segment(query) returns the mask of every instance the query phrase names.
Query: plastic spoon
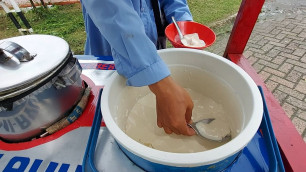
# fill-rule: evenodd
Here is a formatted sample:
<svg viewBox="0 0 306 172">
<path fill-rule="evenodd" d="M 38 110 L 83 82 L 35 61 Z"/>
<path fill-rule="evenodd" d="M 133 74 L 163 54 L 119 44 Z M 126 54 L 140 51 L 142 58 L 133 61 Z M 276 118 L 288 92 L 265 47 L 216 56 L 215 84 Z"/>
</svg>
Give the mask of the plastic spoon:
<svg viewBox="0 0 306 172">
<path fill-rule="evenodd" d="M 188 124 L 188 126 L 189 126 L 195 130 L 196 134 L 204 138 L 215 141 L 221 142 L 226 141 L 231 139 L 231 136 L 230 131 L 227 135 L 220 137 L 215 137 L 211 136 L 208 134 L 207 134 L 205 130 L 202 130 L 198 128 L 201 125 L 207 125 L 216 119 L 214 118 L 209 118 L 207 119 L 203 119 L 199 121 L 191 123 L 192 124 Z"/>
<path fill-rule="evenodd" d="M 183 45 L 188 46 L 188 44 L 181 31 L 174 17 L 172 15 L 172 20 L 178 32 L 180 40 Z"/>
</svg>

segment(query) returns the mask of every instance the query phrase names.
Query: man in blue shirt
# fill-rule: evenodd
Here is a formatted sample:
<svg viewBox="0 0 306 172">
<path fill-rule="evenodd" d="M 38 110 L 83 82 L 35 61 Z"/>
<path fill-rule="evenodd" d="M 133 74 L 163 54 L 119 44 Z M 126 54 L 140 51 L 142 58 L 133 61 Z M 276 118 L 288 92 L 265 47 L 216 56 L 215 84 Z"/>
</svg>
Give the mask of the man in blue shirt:
<svg viewBox="0 0 306 172">
<path fill-rule="evenodd" d="M 81 0 L 84 19 L 87 36 L 85 47 L 85 54 L 99 56 L 113 56 L 117 72 L 122 75 L 127 79 L 127 85 L 132 86 L 149 86 L 150 90 L 156 95 L 157 119 L 157 125 L 164 128 L 165 132 L 169 134 L 173 132 L 177 134 L 191 135 L 195 134 L 194 130 L 187 126 L 187 123 L 191 122 L 193 103 L 188 93 L 171 78 L 169 69 L 159 56 L 156 49 L 157 43 L 157 33 L 153 10 L 152 11 L 151 0 Z M 171 16 L 173 16 L 179 21 L 193 20 L 187 4 L 186 0 L 159 0 L 160 7 L 164 10 L 167 21 L 171 21 Z"/>
</svg>

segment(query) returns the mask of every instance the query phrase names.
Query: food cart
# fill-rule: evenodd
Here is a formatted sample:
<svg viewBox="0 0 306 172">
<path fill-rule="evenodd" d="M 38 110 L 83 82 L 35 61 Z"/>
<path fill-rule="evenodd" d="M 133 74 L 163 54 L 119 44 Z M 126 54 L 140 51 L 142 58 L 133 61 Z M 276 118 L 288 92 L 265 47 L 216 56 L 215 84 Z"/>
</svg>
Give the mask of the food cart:
<svg viewBox="0 0 306 172">
<path fill-rule="evenodd" d="M 45 172 L 57 171 L 61 172 L 68 171 L 72 171 L 79 172 L 83 170 L 88 171 L 144 171 L 125 155 L 118 146 L 113 138 L 106 128 L 101 115 L 100 106 L 100 95 L 107 80 L 115 70 L 115 67 L 111 57 L 99 57 L 78 55 L 77 58 L 82 68 L 81 78 L 86 82 L 91 89 L 87 105 L 80 117 L 69 125 L 50 135 L 24 142 L 16 143 L 11 143 L 0 141 L 0 170 L 5 172 L 14 171 L 47 171 Z M 244 49 L 252 32 L 265 0 L 243 0 L 234 24 L 226 49 L 223 56 L 238 65 L 251 76 L 261 91 L 265 105 L 263 122 L 260 127 L 254 138 L 236 160 L 223 171 L 305 171 L 306 167 L 305 159 L 306 155 L 306 147 L 304 142 L 283 109 L 253 68 L 243 54 Z M 15 124 L 7 122 L 7 127 L 13 129 Z M 5 125 L 1 120 L 1 128 Z"/>
</svg>

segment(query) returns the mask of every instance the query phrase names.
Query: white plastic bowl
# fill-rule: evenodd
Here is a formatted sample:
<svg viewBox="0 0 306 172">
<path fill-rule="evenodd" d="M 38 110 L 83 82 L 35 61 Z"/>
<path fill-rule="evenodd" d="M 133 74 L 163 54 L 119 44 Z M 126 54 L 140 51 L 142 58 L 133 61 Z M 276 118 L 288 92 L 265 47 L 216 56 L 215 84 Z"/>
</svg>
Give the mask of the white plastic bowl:
<svg viewBox="0 0 306 172">
<path fill-rule="evenodd" d="M 204 51 L 189 49 L 172 48 L 172 49 L 159 50 L 159 54 L 168 66 L 180 66 L 186 70 L 190 68 L 201 70 L 206 73 L 215 77 L 228 87 L 236 98 L 237 103 L 239 104 L 242 115 L 232 117 L 239 121 L 240 132 L 229 142 L 217 148 L 201 152 L 193 153 L 173 153 L 161 151 L 145 146 L 132 139 L 122 131 L 120 127 L 124 121 L 118 122 L 118 118 L 126 113 L 118 112 L 118 105 L 123 106 L 128 109 L 132 107 L 135 102 L 134 98 L 128 99 L 126 91 L 134 91 L 132 95 L 138 96 L 142 91 L 136 91 L 132 88 L 126 86 L 124 78 L 115 72 L 110 78 L 104 88 L 102 95 L 101 106 L 103 117 L 107 127 L 124 152 L 137 164 L 147 171 L 155 171 L 159 170 L 166 171 L 176 170 L 193 171 L 200 171 L 204 170 L 217 171 L 224 169 L 234 160 L 236 156 L 252 139 L 259 127 L 262 119 L 263 111 L 263 106 L 261 96 L 257 86 L 248 74 L 235 64 L 228 60 L 220 56 Z M 213 95 L 222 93 L 222 89 L 213 91 L 209 90 Z M 216 85 L 210 85 L 209 88 L 213 89 L 223 88 Z M 184 81 L 177 81 L 184 85 Z M 205 85 L 205 81 L 199 83 Z M 200 84 L 195 81 L 194 83 Z M 179 77 L 179 80 L 183 79 Z"/>
</svg>

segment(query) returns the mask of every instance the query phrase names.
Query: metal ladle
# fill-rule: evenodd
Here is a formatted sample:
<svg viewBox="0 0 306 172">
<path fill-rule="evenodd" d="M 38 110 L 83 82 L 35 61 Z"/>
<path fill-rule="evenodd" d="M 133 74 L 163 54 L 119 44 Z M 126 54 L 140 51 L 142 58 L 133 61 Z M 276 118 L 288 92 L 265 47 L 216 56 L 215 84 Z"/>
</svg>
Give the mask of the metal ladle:
<svg viewBox="0 0 306 172">
<path fill-rule="evenodd" d="M 181 31 L 174 17 L 172 15 L 172 20 L 178 32 L 181 43 L 185 46 L 188 46 L 188 44 L 185 38 L 184 37 L 184 36 Z"/>
<path fill-rule="evenodd" d="M 220 139 L 209 137 L 208 137 L 202 133 L 206 131 L 201 131 L 201 133 L 197 127 L 198 122 L 199 123 L 208 124 L 212 122 L 212 121 L 216 119 L 214 118 L 209 118 L 207 119 L 203 119 L 199 121 L 191 123 L 192 124 L 186 124 L 189 126 L 193 129 L 195 130 L 196 134 L 206 139 L 210 139 L 209 140 L 221 142 L 230 140 L 231 139 L 231 135 L 230 133 L 222 138 Z"/>
</svg>

